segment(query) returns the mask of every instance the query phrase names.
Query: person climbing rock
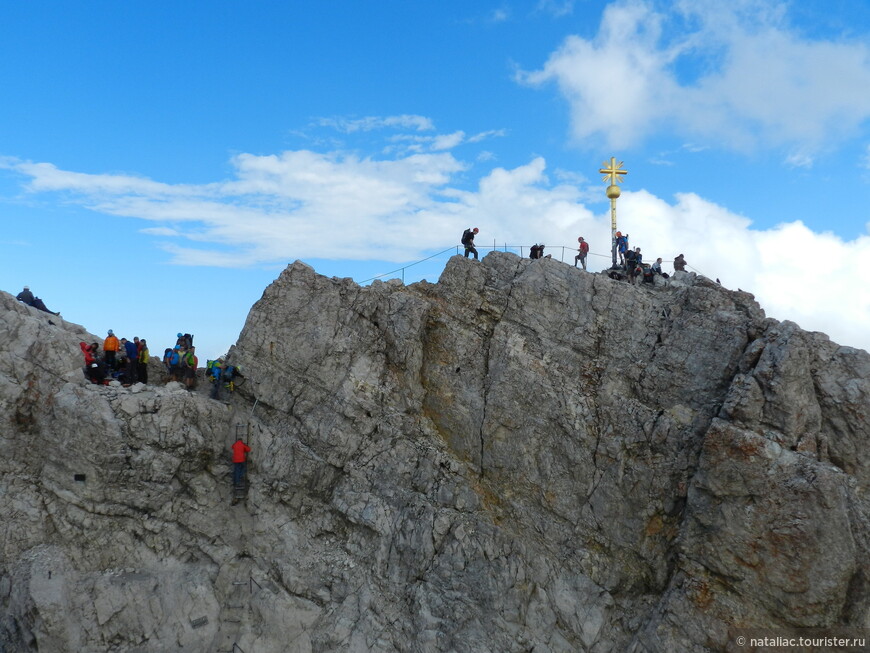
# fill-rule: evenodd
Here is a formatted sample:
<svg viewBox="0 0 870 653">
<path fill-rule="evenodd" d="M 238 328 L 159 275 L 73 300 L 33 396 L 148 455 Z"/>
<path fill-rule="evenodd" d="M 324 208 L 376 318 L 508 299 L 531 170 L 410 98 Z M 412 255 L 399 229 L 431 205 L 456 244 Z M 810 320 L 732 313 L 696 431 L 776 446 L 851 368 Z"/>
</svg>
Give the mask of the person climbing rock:
<svg viewBox="0 0 870 653">
<path fill-rule="evenodd" d="M 577 267 L 578 260 L 582 264 L 582 268 L 586 271 L 586 260 L 589 249 L 588 243 L 584 239 L 581 235 L 578 239 L 579 246 L 578 249 L 578 255 L 575 256 L 575 261 L 574 266 Z"/>
<path fill-rule="evenodd" d="M 465 257 L 469 257 L 469 253 L 473 253 L 475 261 L 478 259 L 478 253 L 474 245 L 474 236 L 479 233 L 479 229 L 476 227 L 464 230 L 460 243 L 465 247 Z"/>
<path fill-rule="evenodd" d="M 226 368 L 225 358 L 221 357 L 214 361 L 213 360 L 211 367 L 208 368 L 208 373 L 211 379 L 213 385 L 210 394 L 210 398 L 217 400 L 220 398 L 220 390 L 223 383 L 223 373 Z"/>
<path fill-rule="evenodd" d="M 234 490 L 243 488 L 246 474 L 246 456 L 252 450 L 240 437 L 231 446 L 232 451 L 233 473 L 233 486 Z M 237 497 L 234 492 L 232 503 L 237 503 Z"/>
</svg>

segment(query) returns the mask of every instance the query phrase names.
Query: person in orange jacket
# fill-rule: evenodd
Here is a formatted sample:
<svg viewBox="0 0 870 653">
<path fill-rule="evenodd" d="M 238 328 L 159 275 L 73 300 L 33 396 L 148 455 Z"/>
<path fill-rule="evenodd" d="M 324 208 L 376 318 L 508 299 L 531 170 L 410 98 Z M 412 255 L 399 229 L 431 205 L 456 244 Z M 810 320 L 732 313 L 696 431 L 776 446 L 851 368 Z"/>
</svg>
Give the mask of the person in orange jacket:
<svg viewBox="0 0 870 653">
<path fill-rule="evenodd" d="M 115 370 L 115 365 L 116 355 L 120 347 L 120 343 L 117 337 L 113 334 L 113 330 L 109 329 L 107 337 L 104 341 L 103 349 L 104 351 L 104 360 L 107 367 L 111 370 Z"/>
</svg>

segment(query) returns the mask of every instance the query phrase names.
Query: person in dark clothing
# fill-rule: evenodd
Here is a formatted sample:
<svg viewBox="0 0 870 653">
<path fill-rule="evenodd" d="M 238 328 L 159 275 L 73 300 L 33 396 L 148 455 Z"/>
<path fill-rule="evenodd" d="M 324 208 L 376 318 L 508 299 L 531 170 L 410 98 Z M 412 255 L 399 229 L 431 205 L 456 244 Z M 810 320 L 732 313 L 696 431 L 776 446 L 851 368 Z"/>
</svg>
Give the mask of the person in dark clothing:
<svg viewBox="0 0 870 653">
<path fill-rule="evenodd" d="M 127 363 L 125 373 L 126 379 L 128 383 L 133 384 L 137 382 L 138 360 L 138 348 L 135 343 L 124 338 L 120 341 L 126 355 Z"/>
<path fill-rule="evenodd" d="M 479 229 L 476 227 L 472 229 L 471 228 L 464 230 L 461 240 L 461 244 L 465 247 L 465 252 L 464 256 L 467 258 L 471 252 L 474 256 L 474 260 L 478 260 L 478 253 L 474 245 L 474 238 L 477 233 L 479 233 Z"/>
<path fill-rule="evenodd" d="M 33 306 L 34 296 L 30 290 L 28 286 L 24 286 L 23 290 L 16 296 L 16 299 L 30 306 Z"/>
<path fill-rule="evenodd" d="M 625 271 L 627 279 L 630 283 L 633 283 L 634 271 L 636 266 L 635 261 L 635 252 L 630 249 L 625 252 L 624 256 L 625 264 Z"/>
<path fill-rule="evenodd" d="M 530 248 L 530 259 L 539 259 L 543 257 L 543 251 L 545 246 L 536 244 Z"/>
<path fill-rule="evenodd" d="M 686 263 L 685 259 L 683 254 L 679 254 L 675 259 L 673 263 L 675 271 L 685 271 Z"/>
<path fill-rule="evenodd" d="M 35 297 L 31 306 L 41 311 L 49 313 L 53 315 L 60 316 L 60 312 L 53 312 L 48 309 L 44 303 L 39 297 Z"/>
<path fill-rule="evenodd" d="M 220 392 L 223 381 L 223 374 L 227 366 L 225 360 L 221 357 L 214 362 L 209 372 L 212 378 L 213 385 L 210 394 L 210 398 L 218 400 L 220 397 Z"/>
</svg>

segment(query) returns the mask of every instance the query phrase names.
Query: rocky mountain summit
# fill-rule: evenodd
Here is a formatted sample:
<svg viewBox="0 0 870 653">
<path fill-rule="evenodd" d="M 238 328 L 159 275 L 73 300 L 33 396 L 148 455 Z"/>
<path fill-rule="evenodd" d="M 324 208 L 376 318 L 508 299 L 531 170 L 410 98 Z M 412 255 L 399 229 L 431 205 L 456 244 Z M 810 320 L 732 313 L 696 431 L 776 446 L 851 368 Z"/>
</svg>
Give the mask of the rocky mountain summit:
<svg viewBox="0 0 870 653">
<path fill-rule="evenodd" d="M 223 403 L 174 383 L 127 387 L 88 385 L 81 372 L 80 340 L 96 340 L 83 329 L 0 296 L 1 525 L 0 536 L 0 651 L 31 651 L 417 652 L 733 651 L 735 628 L 870 628 L 870 355 L 766 317 L 752 297 L 684 272 L 654 286 L 634 286 L 547 259 L 532 261 L 493 251 L 480 262 L 453 256 L 438 283 L 377 282 L 362 288 L 349 279 L 324 278 L 299 261 L 287 267 L 253 308 L 231 356 L 248 380 Z M 242 434 L 252 447 L 247 498 L 232 506 L 228 444 Z"/>
</svg>

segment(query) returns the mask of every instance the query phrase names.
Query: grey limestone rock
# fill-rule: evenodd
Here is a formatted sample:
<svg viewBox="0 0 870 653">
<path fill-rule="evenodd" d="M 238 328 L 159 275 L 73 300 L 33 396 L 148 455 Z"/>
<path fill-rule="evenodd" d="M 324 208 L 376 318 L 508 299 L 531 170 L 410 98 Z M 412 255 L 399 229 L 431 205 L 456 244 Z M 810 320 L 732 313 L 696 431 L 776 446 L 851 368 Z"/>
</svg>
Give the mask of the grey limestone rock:
<svg viewBox="0 0 870 653">
<path fill-rule="evenodd" d="M 0 404 L 2 411 L 0 482 L 5 514 L 0 539 L 0 650 L 13 651 L 429 652 L 727 651 L 737 628 L 870 628 L 870 467 L 865 456 L 870 440 L 870 355 L 767 317 L 749 293 L 731 291 L 692 273 L 635 287 L 549 259 L 531 261 L 495 251 L 479 262 L 453 256 L 437 284 L 389 282 L 359 288 L 351 279 L 324 278 L 299 261 L 287 267 L 256 303 L 230 356 L 247 380 L 222 403 L 172 383 L 127 388 L 89 385 L 80 372 L 79 340 L 92 338 L 82 328 L 32 312 L 4 293 L 0 298 Z M 243 433 L 252 449 L 247 498 L 232 506 L 228 445 Z"/>
</svg>

